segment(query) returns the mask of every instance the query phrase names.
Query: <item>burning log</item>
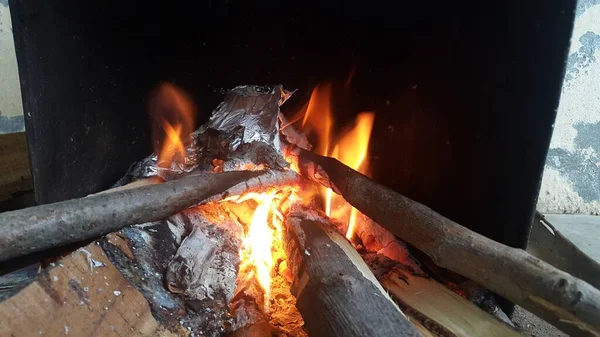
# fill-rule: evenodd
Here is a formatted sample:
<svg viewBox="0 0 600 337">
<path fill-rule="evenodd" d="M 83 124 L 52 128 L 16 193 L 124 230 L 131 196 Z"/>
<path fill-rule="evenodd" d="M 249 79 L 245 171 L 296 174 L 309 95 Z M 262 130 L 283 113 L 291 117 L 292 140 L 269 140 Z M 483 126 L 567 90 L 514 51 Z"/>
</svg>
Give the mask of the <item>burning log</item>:
<svg viewBox="0 0 600 337">
<path fill-rule="evenodd" d="M 110 193 L 103 193 L 81 198 L 9 212 L 0 214 L 0 230 L 4 234 L 0 238 L 0 261 L 63 245 L 101 236 L 130 225 L 163 219 L 187 208 L 204 201 L 221 199 L 233 194 L 238 194 L 244 191 L 253 191 L 290 183 L 299 176 L 291 171 L 243 171 L 217 174 L 211 173 L 192 174 L 177 180 L 131 188 L 120 187 L 118 191 Z"/>
<path fill-rule="evenodd" d="M 166 274 L 166 286 L 172 293 L 183 294 L 186 298 L 203 302 L 209 300 L 215 306 L 226 307 L 234 293 L 239 261 L 239 250 L 241 245 L 242 229 L 231 221 L 221 221 L 217 224 L 209 219 L 200 208 L 185 211 L 194 227 L 191 232 L 181 243 L 175 255 L 169 264 Z"/>
<path fill-rule="evenodd" d="M 263 312 L 252 298 L 242 298 L 235 302 L 233 306 L 233 316 L 235 323 L 233 332 L 228 335 L 231 337 L 264 337 L 271 336 L 271 328 L 268 321 Z"/>
<path fill-rule="evenodd" d="M 288 266 L 293 276 L 292 293 L 297 297 L 297 307 L 301 313 L 310 336 L 420 336 L 415 328 L 407 319 L 380 285 L 351 244 L 335 229 L 328 219 L 311 210 L 301 209 L 292 209 L 285 226 L 286 250 L 288 254 Z"/>
<path fill-rule="evenodd" d="M 228 335 L 231 337 L 256 337 L 271 336 L 272 330 L 268 320 L 265 314 L 264 292 L 259 284 L 258 280 L 254 277 L 248 277 L 247 270 L 245 270 L 240 273 L 246 273 L 245 277 L 238 279 L 237 291 L 230 304 L 230 311 L 232 315 L 234 323 L 232 327 L 232 332 Z"/>
<path fill-rule="evenodd" d="M 600 291 L 587 283 L 553 267 L 522 250 L 509 247 L 489 239 L 462 226 L 444 217 L 425 206 L 374 182 L 365 176 L 353 170 L 334 159 L 321 156 L 296 147 L 289 147 L 286 151 L 288 156 L 297 158 L 301 174 L 330 188 L 363 213 L 395 234 L 430 256 L 436 264 L 467 277 L 532 312 L 562 330 L 574 336 L 598 336 L 600 332 Z"/>
</svg>

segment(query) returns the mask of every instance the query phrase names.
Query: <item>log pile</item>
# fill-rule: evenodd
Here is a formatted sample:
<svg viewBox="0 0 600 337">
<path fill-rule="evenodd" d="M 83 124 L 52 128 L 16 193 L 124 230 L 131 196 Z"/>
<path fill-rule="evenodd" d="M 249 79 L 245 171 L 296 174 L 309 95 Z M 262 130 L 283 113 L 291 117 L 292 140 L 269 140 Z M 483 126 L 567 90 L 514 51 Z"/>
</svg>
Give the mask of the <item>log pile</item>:
<svg viewBox="0 0 600 337">
<path fill-rule="evenodd" d="M 15 336 L 47 335 L 234 336 L 303 336 L 324 337 L 353 336 L 515 336 L 519 333 L 426 275 L 397 236 L 429 256 L 438 266 L 452 270 L 521 305 L 574 336 L 597 336 L 600 331 L 600 290 L 529 255 L 478 235 L 425 207 L 374 182 L 337 161 L 310 152 L 305 138 L 290 127 L 280 130 L 279 125 L 285 122 L 277 107 L 290 95 L 279 87 L 264 91 L 245 86 L 234 89 L 217 109 L 210 121 L 195 132 L 185 161 L 153 170 L 144 165 L 157 163 L 151 156 L 132 169 L 120 182 L 128 184 L 85 198 L 0 214 L 0 261 L 87 239 L 97 240 L 65 255 L 46 261 L 23 281 L 0 302 L 0 335 Z M 270 229 L 279 237 L 271 246 L 270 290 L 260 283 L 256 266 L 249 264 L 247 240 L 261 193 L 273 195 L 268 213 L 269 223 L 280 221 L 283 227 Z M 354 245 L 345 238 L 343 224 L 320 213 L 308 190 L 316 190 L 314 181 L 330 188 L 365 215 L 357 224 Z M 248 115 L 263 117 L 261 123 L 243 122 Z M 283 159 L 282 154 L 300 168 L 296 174 Z M 42 318 L 35 324 L 26 324 L 36 316 Z M 13 287 L 1 278 L 0 287 Z"/>
<path fill-rule="evenodd" d="M 468 278 L 518 304 L 562 330 L 574 336 L 597 336 L 600 332 L 600 291 L 589 284 L 542 261 L 522 250 L 509 247 L 489 239 L 462 226 L 446 218 L 427 207 L 405 197 L 398 193 L 378 184 L 334 159 L 321 156 L 297 147 L 291 146 L 287 150 L 288 156 L 293 156 L 298 162 L 302 175 L 329 187 L 364 214 L 431 257 L 438 266 L 451 270 Z"/>
</svg>

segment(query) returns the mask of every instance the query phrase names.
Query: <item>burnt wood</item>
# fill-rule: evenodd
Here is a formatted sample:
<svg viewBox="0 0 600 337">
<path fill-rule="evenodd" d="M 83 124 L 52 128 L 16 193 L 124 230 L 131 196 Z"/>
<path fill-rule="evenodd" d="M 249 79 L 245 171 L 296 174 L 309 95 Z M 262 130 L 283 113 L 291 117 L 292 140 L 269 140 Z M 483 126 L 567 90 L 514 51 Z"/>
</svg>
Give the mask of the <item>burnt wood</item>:
<svg viewBox="0 0 600 337">
<path fill-rule="evenodd" d="M 326 217 L 320 215 L 315 211 L 293 208 L 286 222 L 285 231 L 286 250 L 288 254 L 288 265 L 293 276 L 292 293 L 297 297 L 297 307 L 303 318 L 310 337 L 394 336 L 421 336 L 417 329 L 412 325 L 377 281 L 364 262 L 352 246 L 333 226 Z"/>
<path fill-rule="evenodd" d="M 234 318 L 235 323 L 233 328 L 234 330 L 228 335 L 231 337 L 266 337 L 272 335 L 272 330 L 265 315 L 253 298 L 249 297 L 242 297 L 244 298 L 237 299 L 232 306 L 232 315 Z"/>
<path fill-rule="evenodd" d="M 289 155 L 298 157 L 301 174 L 330 188 L 363 213 L 396 235 L 430 256 L 437 265 L 465 276 L 528 310 L 573 336 L 598 336 L 600 332 L 600 291 L 589 284 L 542 261 L 521 249 L 511 248 L 472 231 L 437 213 L 431 209 L 373 181 L 332 158 L 324 157 L 302 149 L 289 147 L 287 151 Z"/>
</svg>

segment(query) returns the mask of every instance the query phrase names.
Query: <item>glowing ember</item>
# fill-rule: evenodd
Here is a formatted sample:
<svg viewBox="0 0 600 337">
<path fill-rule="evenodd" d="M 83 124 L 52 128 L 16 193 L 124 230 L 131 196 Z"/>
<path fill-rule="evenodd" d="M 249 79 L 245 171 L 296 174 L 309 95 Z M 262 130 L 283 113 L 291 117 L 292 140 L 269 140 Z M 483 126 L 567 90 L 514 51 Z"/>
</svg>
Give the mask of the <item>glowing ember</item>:
<svg viewBox="0 0 600 337">
<path fill-rule="evenodd" d="M 334 138 L 332 136 L 334 122 L 331 111 L 331 85 L 327 83 L 318 85 L 313 91 L 304 116 L 302 125 L 307 131 L 316 133 L 319 143 L 316 152 L 339 160 L 353 169 L 364 174 L 368 174 L 368 166 L 365 160 L 367 156 L 370 137 L 374 121 L 374 112 L 363 112 L 356 117 L 355 124 L 352 128 Z M 350 239 L 353 235 L 358 211 L 349 205 L 339 196 L 330 189 L 323 187 L 320 194 L 324 196 L 325 211 L 327 215 L 340 220 L 347 218 L 349 212 L 348 230 L 345 236 Z M 337 142 L 332 141 L 337 138 Z"/>
<path fill-rule="evenodd" d="M 183 162 L 186 156 L 185 145 L 189 136 L 193 131 L 195 124 L 196 109 L 190 98 L 180 89 L 169 83 L 165 83 L 158 88 L 152 98 L 149 105 L 149 109 L 154 118 L 158 122 L 154 129 L 154 134 L 155 152 L 158 156 L 158 167 L 170 167 L 172 162 Z"/>
</svg>

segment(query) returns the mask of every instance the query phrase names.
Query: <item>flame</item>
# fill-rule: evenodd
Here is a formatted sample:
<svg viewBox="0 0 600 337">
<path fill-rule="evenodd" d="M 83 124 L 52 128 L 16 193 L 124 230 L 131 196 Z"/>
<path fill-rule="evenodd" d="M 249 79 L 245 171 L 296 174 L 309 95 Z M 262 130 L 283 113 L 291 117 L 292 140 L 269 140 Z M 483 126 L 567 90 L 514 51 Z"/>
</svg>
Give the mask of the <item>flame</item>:
<svg viewBox="0 0 600 337">
<path fill-rule="evenodd" d="M 273 230 L 269 227 L 268 217 L 274 197 L 274 193 L 268 194 L 264 193 L 255 197 L 259 204 L 254 212 L 247 237 L 248 244 L 250 251 L 250 259 L 256 269 L 257 280 L 265 292 L 265 298 L 268 299 L 270 294 L 271 270 L 273 263 L 271 249 L 273 242 Z"/>
<path fill-rule="evenodd" d="M 158 87 L 150 101 L 149 108 L 151 114 L 158 122 L 154 129 L 154 134 L 155 152 L 158 157 L 157 163 L 159 167 L 170 167 L 172 162 L 184 162 L 186 155 L 185 145 L 189 140 L 190 135 L 193 131 L 195 124 L 196 109 L 190 97 L 181 90 L 169 83 L 164 83 Z"/>
<path fill-rule="evenodd" d="M 331 110 L 331 94 L 332 90 L 331 83 L 318 84 L 313 90 L 311 97 L 307 105 L 305 114 L 302 123 L 303 130 L 307 127 L 312 129 L 318 135 L 318 146 L 315 150 L 319 153 L 324 155 L 328 154 L 331 141 L 331 135 L 334 123 L 334 121 Z"/>
<path fill-rule="evenodd" d="M 243 239 L 243 247 L 240 253 L 241 262 L 239 267 L 240 275 L 245 275 L 246 280 L 254 278 L 264 291 L 264 310 L 268 311 L 271 292 L 271 277 L 274 267 L 273 250 L 281 252 L 283 248 L 283 231 L 284 213 L 281 208 L 287 203 L 299 200 L 297 194 L 299 187 L 290 185 L 283 189 L 272 189 L 264 193 L 250 192 L 240 195 L 236 195 L 225 198 L 219 202 L 226 202 L 231 201 L 239 203 L 249 200 L 255 200 L 258 204 L 254 211 L 246 233 Z"/>
<path fill-rule="evenodd" d="M 362 112 L 356 117 L 354 126 L 336 137 L 337 142 L 333 141 L 333 135 L 334 121 L 331 110 L 331 102 L 332 88 L 330 83 L 319 84 L 314 90 L 307 105 L 302 124 L 303 130 L 316 133 L 318 140 L 318 146 L 315 151 L 322 155 L 335 158 L 360 173 L 368 174 L 368 164 L 365 160 L 368 154 L 369 141 L 375 117 L 373 112 Z M 348 229 L 346 235 L 349 240 L 354 234 L 358 211 L 346 203 L 343 198 L 334 193 L 331 189 L 322 187 L 321 194 L 324 198 L 325 211 L 328 216 L 339 219 L 348 218 L 349 213 Z M 353 71 L 346 83 L 347 88 L 352 77 Z M 292 168 L 296 167 L 292 163 Z"/>
</svg>

